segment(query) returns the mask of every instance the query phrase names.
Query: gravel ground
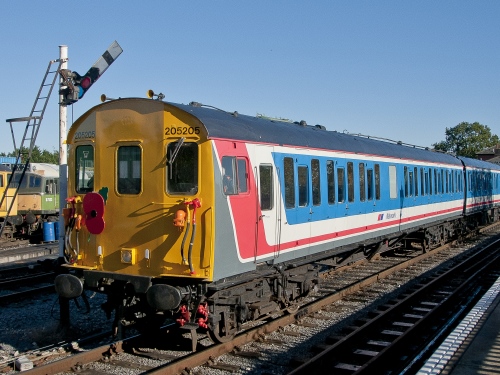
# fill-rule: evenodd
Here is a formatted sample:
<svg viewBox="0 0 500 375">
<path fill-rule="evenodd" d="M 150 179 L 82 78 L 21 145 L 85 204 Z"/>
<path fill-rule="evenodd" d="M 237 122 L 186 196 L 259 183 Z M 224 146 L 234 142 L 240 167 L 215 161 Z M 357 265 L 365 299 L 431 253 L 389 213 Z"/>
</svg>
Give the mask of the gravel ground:
<svg viewBox="0 0 500 375">
<path fill-rule="evenodd" d="M 49 350 L 62 351 L 63 340 L 67 342 L 94 333 L 111 331 L 112 318 L 108 321 L 100 306 L 106 299 L 104 295 L 87 293 L 91 308 L 88 314 L 81 298 L 77 300 L 78 306 L 73 300 L 70 304 L 71 328 L 66 333 L 59 325 L 59 304 L 55 292 L 28 300 L 12 303 L 0 308 L 0 374 L 5 364 L 12 363 L 15 358 L 25 354 L 39 353 Z M 306 333 L 300 326 L 292 325 L 283 329 L 301 332 L 301 337 L 284 335 L 282 330 L 269 334 L 267 338 L 285 341 L 288 345 L 280 345 L 257 343 L 252 343 L 241 350 L 259 351 L 263 357 L 271 358 L 271 364 L 265 360 L 256 368 L 254 363 L 243 358 L 230 355 L 223 356 L 218 360 L 224 363 L 232 363 L 240 367 L 239 374 L 252 374 L 257 370 L 267 374 L 279 374 L 287 365 L 291 355 L 297 356 L 296 350 L 303 351 L 304 347 L 297 349 L 298 342 L 308 341 L 307 347 L 313 346 L 315 342 L 320 342 L 322 336 L 339 331 L 344 324 L 339 323 L 350 317 L 347 321 L 362 313 L 363 309 L 367 307 L 367 303 L 352 301 L 339 302 L 338 311 L 321 313 L 331 318 L 327 320 L 314 322 L 319 327 Z M 401 279 L 391 285 L 390 279 L 370 287 L 375 299 L 385 295 L 386 298 L 400 286 Z M 202 366 L 193 370 L 195 374 L 226 374 L 227 372 L 215 370 Z M 421 273 L 429 270 L 424 268 Z M 344 273 L 341 278 L 348 276 Z"/>
<path fill-rule="evenodd" d="M 27 300 L 11 303 L 0 308 L 0 366 L 13 361 L 17 357 L 24 354 L 38 353 L 44 351 L 48 347 L 61 350 L 56 344 L 78 339 L 92 333 L 111 331 L 112 320 L 107 320 L 104 313 L 99 307 L 107 298 L 102 295 L 88 296 L 91 308 L 88 313 L 81 297 L 76 301 L 79 305 L 72 301 L 70 303 L 71 328 L 67 332 L 59 326 L 59 305 L 57 296 L 55 292 Z"/>
</svg>

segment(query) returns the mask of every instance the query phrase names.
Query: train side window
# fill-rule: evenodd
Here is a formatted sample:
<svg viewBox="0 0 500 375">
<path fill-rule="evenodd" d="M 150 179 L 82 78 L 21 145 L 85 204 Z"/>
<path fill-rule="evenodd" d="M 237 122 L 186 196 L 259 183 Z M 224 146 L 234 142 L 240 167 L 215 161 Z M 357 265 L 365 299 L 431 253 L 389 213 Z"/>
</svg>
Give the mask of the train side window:
<svg viewBox="0 0 500 375">
<path fill-rule="evenodd" d="M 313 205 L 317 206 L 321 204 L 321 199 L 320 176 L 320 164 L 318 159 L 312 159 L 311 161 L 312 187 L 312 193 Z"/>
<path fill-rule="evenodd" d="M 299 206 L 302 207 L 307 206 L 309 202 L 309 183 L 308 178 L 309 174 L 307 166 L 298 166 L 298 178 L 299 200 Z"/>
<path fill-rule="evenodd" d="M 4 175 L 0 175 L 0 187 L 4 187 Z"/>
<path fill-rule="evenodd" d="M 367 200 L 371 201 L 372 199 L 373 201 L 373 171 L 372 169 L 368 169 L 367 172 L 367 185 L 368 189 L 367 196 Z"/>
<path fill-rule="evenodd" d="M 342 204 L 345 200 L 345 172 L 344 168 L 337 168 L 338 191 L 338 202 Z"/>
<path fill-rule="evenodd" d="M 354 202 L 355 199 L 354 194 L 354 169 L 353 162 L 348 162 L 347 165 L 347 182 L 348 186 L 347 195 L 348 202 Z"/>
<path fill-rule="evenodd" d="M 273 172 L 273 167 L 270 165 L 259 165 L 259 176 L 260 198 L 260 202 L 261 210 L 269 210 L 273 209 L 274 203 L 273 199 L 274 195 L 273 178 L 272 180 Z"/>
<path fill-rule="evenodd" d="M 414 169 L 414 182 L 415 196 L 418 196 L 419 194 L 418 189 L 419 185 L 418 180 L 418 169 L 416 166 Z"/>
<path fill-rule="evenodd" d="M 127 194 L 136 195 L 140 193 L 141 189 L 142 176 L 141 165 L 141 150 L 139 146 L 122 146 L 118 148 L 117 173 L 117 190 L 119 194 Z"/>
<path fill-rule="evenodd" d="M 380 166 L 379 164 L 375 164 L 374 166 L 375 176 L 375 198 L 376 200 L 380 200 L 381 199 L 381 195 L 380 176 Z"/>
<path fill-rule="evenodd" d="M 425 195 L 429 195 L 429 175 L 427 171 L 425 171 L 424 176 L 422 180 L 423 184 L 424 182 L 425 190 Z"/>
<path fill-rule="evenodd" d="M 285 204 L 286 208 L 295 208 L 295 193 L 294 170 L 294 163 L 293 158 L 285 157 L 284 160 L 284 174 L 285 196 Z"/>
<path fill-rule="evenodd" d="M 414 189 L 414 176 L 412 171 L 410 171 L 408 175 L 409 179 L 408 178 L 409 186 L 409 196 L 413 196 L 414 194 L 413 187 Z"/>
<path fill-rule="evenodd" d="M 194 142 L 173 142 L 168 144 L 167 149 L 167 192 L 170 194 L 182 194 L 195 195 L 198 191 L 198 145 Z"/>
<path fill-rule="evenodd" d="M 421 185 L 420 187 L 421 191 L 421 195 L 426 195 L 425 182 L 424 171 L 422 167 L 420 169 L 420 181 Z"/>
<path fill-rule="evenodd" d="M 89 145 L 81 145 L 76 148 L 75 155 L 75 187 L 77 193 L 85 193 L 93 191 L 94 185 L 94 150 L 93 146 Z"/>
<path fill-rule="evenodd" d="M 362 201 L 362 202 L 366 200 L 366 188 L 365 171 L 365 167 L 363 163 L 359 163 L 358 165 L 359 177 L 360 201 Z"/>
<path fill-rule="evenodd" d="M 408 182 L 409 178 L 408 173 L 408 169 L 405 165 L 404 170 L 404 193 L 405 197 L 408 197 L 409 195 L 409 191 Z"/>
<path fill-rule="evenodd" d="M 247 171 L 247 164 L 245 159 L 243 158 L 237 158 L 237 177 L 238 175 L 237 184 L 237 189 L 238 193 L 244 193 L 248 192 L 248 185 L 247 180 L 248 176 Z"/>
<path fill-rule="evenodd" d="M 430 169 L 428 170 L 429 182 L 429 195 L 432 195 L 433 193 L 433 187 L 432 182 L 433 184 L 432 173 L 432 169 Z"/>
<path fill-rule="evenodd" d="M 327 170 L 327 174 L 328 196 L 328 203 L 330 204 L 334 204 L 335 202 L 335 185 L 334 166 L 334 162 L 330 160 L 329 159 L 326 163 Z"/>
<path fill-rule="evenodd" d="M 389 169 L 389 174 L 390 194 L 390 198 L 395 200 L 398 196 L 397 179 L 396 166 L 390 164 Z"/>
</svg>

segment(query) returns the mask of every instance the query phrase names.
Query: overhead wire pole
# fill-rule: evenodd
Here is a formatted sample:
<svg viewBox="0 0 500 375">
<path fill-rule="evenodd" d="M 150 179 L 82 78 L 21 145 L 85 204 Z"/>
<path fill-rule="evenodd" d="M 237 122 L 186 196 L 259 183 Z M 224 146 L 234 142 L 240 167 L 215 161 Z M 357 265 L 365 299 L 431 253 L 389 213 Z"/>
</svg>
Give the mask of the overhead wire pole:
<svg viewBox="0 0 500 375">
<path fill-rule="evenodd" d="M 59 177 L 60 188 L 59 191 L 59 206 L 61 214 L 66 205 L 67 191 L 67 148 L 66 144 L 67 132 L 67 105 L 64 100 L 64 94 L 60 93 L 59 96 Z M 59 215 L 59 257 L 64 257 L 64 247 L 65 227 L 63 214 Z M 65 45 L 60 45 L 59 48 L 61 64 L 61 69 L 67 69 L 68 51 L 68 47 Z M 61 85 L 65 83 L 63 77 L 60 78 Z"/>
</svg>

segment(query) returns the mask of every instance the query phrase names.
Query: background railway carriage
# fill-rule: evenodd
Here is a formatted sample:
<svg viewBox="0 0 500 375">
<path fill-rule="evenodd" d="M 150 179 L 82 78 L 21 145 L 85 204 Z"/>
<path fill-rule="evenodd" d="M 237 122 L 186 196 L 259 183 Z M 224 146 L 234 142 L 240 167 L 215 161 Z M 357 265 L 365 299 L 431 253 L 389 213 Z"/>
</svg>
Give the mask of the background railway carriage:
<svg viewBox="0 0 500 375">
<path fill-rule="evenodd" d="M 17 197 L 18 202 L 17 211 L 21 218 L 18 221 L 18 232 L 28 236 L 36 236 L 41 237 L 43 224 L 45 222 L 57 222 L 59 217 L 59 166 L 54 164 L 46 163 L 30 163 L 21 182 L 21 172 L 16 172 L 11 185 L 14 189 L 19 186 Z M 33 237 L 32 240 L 37 240 Z"/>
<path fill-rule="evenodd" d="M 92 108 L 75 122 L 68 134 L 68 193 L 70 205 L 65 209 L 66 231 L 65 249 L 66 273 L 56 278 L 56 289 L 62 297 L 75 298 L 86 288 L 106 293 L 109 301 L 102 307 L 109 313 L 115 310 L 115 323 L 135 321 L 158 310 L 182 324 L 208 328 L 214 339 L 221 341 L 230 339 L 243 323 L 283 308 L 293 309 L 294 303 L 315 286 L 319 270 L 327 265 L 335 266 L 399 246 L 413 246 L 416 242 L 426 249 L 463 230 L 464 199 L 466 192 L 464 165 L 455 157 L 418 148 L 325 130 L 322 126 L 309 126 L 304 123 L 288 123 L 207 108 L 198 104 L 182 105 L 153 100 L 132 98 L 109 101 Z"/>
<path fill-rule="evenodd" d="M 465 213 L 471 223 L 484 223 L 498 220 L 500 201 L 500 166 L 495 164 L 489 163 L 482 160 L 460 157 L 467 171 L 465 180 L 466 190 Z"/>
<path fill-rule="evenodd" d="M 15 227 L 12 225 L 15 225 L 17 217 L 17 197 L 14 198 L 15 192 L 15 189 L 9 187 L 7 193 L 0 209 L 0 224 L 1 226 L 5 225 L 2 235 L 3 239 L 12 239 L 14 235 L 15 231 Z M 11 170 L 9 165 L 0 165 L 0 198 L 4 195 L 8 182 L 8 177 Z M 12 203 L 12 208 L 8 219 L 6 218 L 8 209 Z M 12 200 L 14 199 L 14 203 Z"/>
</svg>

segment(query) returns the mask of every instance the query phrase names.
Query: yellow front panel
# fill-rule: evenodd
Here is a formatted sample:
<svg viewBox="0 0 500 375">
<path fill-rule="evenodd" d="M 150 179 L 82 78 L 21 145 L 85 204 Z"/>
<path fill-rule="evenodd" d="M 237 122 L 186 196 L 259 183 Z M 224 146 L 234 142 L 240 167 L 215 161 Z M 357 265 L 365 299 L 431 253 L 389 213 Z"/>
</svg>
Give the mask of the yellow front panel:
<svg viewBox="0 0 500 375">
<path fill-rule="evenodd" d="M 96 267 L 103 270 L 129 274 L 154 276 L 165 275 L 212 278 L 212 248 L 213 230 L 212 223 L 214 191 L 210 178 L 213 170 L 211 147 L 202 124 L 188 114 L 158 101 L 134 99 L 114 101 L 94 108 L 73 126 L 69 134 L 69 196 L 76 195 L 75 184 L 75 152 L 77 145 L 93 145 L 95 150 L 93 190 L 105 197 L 104 230 L 99 234 L 90 234 L 84 224 L 78 234 L 80 258 L 75 266 Z M 197 194 L 167 194 L 167 145 L 178 141 L 181 136 L 186 144 L 194 142 L 198 152 L 197 179 Z M 196 210 L 197 229 L 192 252 L 192 263 L 195 273 L 190 273 L 189 265 L 182 263 L 181 245 L 186 229 L 174 226 L 175 212 L 186 209 L 185 201 L 197 198 L 201 201 L 201 207 Z M 126 166 L 118 161 L 120 148 L 140 149 L 140 192 L 131 194 L 123 194 L 120 175 Z M 187 258 L 192 229 L 186 240 L 184 252 Z M 78 213 L 85 217 L 88 213 L 83 212 L 83 205 L 79 202 L 76 206 Z M 136 170 L 139 163 L 135 162 L 132 173 L 137 174 Z"/>
</svg>

